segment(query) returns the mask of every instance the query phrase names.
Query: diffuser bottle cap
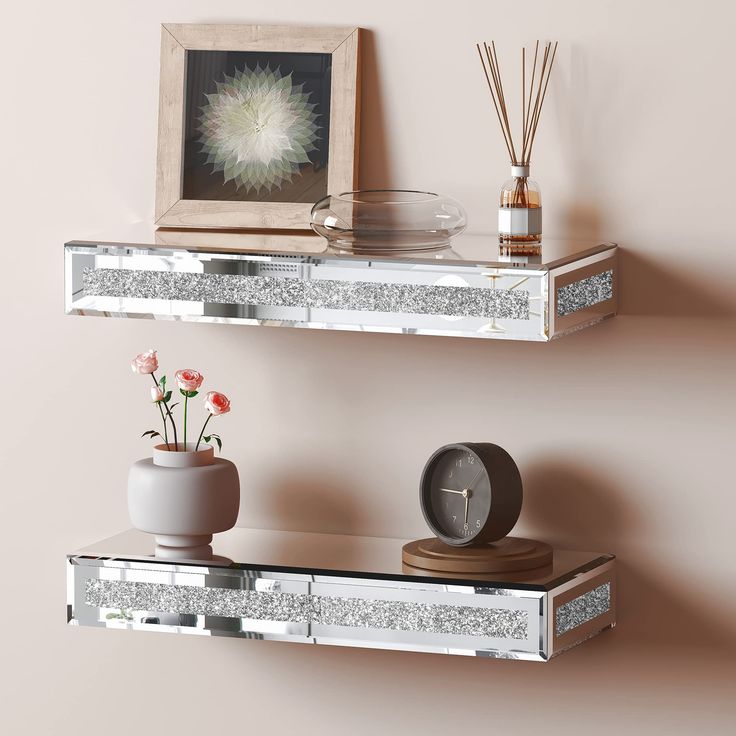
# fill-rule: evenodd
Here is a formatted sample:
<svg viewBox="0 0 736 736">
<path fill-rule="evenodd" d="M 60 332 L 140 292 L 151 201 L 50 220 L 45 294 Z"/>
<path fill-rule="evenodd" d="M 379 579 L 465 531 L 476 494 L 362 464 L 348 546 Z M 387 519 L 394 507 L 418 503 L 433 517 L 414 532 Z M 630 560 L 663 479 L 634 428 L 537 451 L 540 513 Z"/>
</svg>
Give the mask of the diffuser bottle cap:
<svg viewBox="0 0 736 736">
<path fill-rule="evenodd" d="M 512 177 L 528 177 L 530 172 L 530 165 L 522 165 L 512 164 L 511 171 Z"/>
</svg>

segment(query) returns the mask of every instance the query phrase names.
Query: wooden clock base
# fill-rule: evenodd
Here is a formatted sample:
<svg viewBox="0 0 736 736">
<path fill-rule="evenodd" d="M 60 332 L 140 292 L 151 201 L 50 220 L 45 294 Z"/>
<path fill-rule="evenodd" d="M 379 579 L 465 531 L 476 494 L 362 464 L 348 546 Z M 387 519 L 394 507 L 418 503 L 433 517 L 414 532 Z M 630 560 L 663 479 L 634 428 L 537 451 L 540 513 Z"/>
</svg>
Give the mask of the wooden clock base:
<svg viewBox="0 0 736 736">
<path fill-rule="evenodd" d="M 553 555 L 552 547 L 546 543 L 517 537 L 506 537 L 493 543 L 476 546 L 458 547 L 448 545 L 433 537 L 407 543 L 402 549 L 402 559 L 405 564 L 418 568 L 436 571 L 458 573 L 500 573 L 524 571 L 542 567 L 551 564 Z"/>
</svg>

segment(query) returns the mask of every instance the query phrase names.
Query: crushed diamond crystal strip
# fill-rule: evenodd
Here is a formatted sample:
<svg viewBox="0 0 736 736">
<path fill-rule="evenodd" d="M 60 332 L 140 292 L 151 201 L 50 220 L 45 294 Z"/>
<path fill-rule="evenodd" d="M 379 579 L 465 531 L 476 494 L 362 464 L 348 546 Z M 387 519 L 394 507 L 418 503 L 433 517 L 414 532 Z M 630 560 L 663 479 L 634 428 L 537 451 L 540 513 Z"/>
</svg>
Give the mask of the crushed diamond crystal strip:
<svg viewBox="0 0 736 736">
<path fill-rule="evenodd" d="M 558 637 L 577 627 L 610 610 L 611 603 L 610 588 L 610 581 L 581 595 L 562 605 L 557 608 L 555 619 L 555 633 Z"/>
<path fill-rule="evenodd" d="M 609 270 L 569 284 L 557 289 L 557 316 L 565 316 L 607 300 L 613 297 L 613 270 Z"/>
<path fill-rule="evenodd" d="M 489 288 L 442 286 L 322 279 L 280 278 L 265 276 L 231 275 L 95 268 L 85 268 L 83 274 L 83 288 L 86 296 L 197 301 L 216 304 L 233 304 L 396 313 L 526 320 L 530 320 L 530 305 L 529 292 L 522 289 L 493 289 Z"/>
<path fill-rule="evenodd" d="M 86 582 L 85 603 L 90 606 L 131 610 L 217 616 L 320 625 L 435 633 L 522 640 L 528 637 L 528 612 L 523 610 L 440 604 L 429 604 L 405 601 L 365 599 L 306 594 L 258 591 L 152 583 L 91 579 Z"/>
<path fill-rule="evenodd" d="M 527 635 L 527 615 L 525 611 L 439 604 L 426 604 L 410 602 L 315 596 L 318 612 L 318 624 L 410 631 L 415 631 L 472 636 L 487 636 L 511 639 L 525 639 Z"/>
</svg>

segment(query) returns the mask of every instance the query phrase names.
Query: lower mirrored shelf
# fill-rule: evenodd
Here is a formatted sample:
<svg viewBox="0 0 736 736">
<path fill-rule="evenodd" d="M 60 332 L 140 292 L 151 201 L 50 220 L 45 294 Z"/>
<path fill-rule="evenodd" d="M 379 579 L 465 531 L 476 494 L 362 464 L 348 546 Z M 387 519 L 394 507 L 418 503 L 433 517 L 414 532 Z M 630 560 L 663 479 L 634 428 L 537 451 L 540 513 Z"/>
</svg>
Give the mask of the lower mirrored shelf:
<svg viewBox="0 0 736 736">
<path fill-rule="evenodd" d="M 75 625 L 222 636 L 331 645 L 544 661 L 616 624 L 615 558 L 610 555 L 556 549 L 550 566 L 521 573 L 470 575 L 425 572 L 402 564 L 401 548 L 407 540 L 237 528 L 216 536 L 211 548 L 197 550 L 197 560 L 155 545 L 152 537 L 132 529 L 68 556 L 68 621 Z"/>
</svg>

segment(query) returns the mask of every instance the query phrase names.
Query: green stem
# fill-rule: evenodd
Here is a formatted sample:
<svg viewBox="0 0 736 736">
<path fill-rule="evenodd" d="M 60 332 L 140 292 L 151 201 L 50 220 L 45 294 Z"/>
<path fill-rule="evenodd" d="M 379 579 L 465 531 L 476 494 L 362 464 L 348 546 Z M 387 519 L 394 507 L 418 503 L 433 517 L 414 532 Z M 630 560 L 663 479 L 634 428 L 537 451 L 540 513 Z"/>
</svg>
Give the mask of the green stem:
<svg viewBox="0 0 736 736">
<path fill-rule="evenodd" d="M 209 413 L 209 415 L 205 421 L 199 436 L 195 449 L 195 451 L 198 450 L 201 441 L 204 434 L 204 432 L 208 423 L 209 422 L 213 415 Z"/>
<path fill-rule="evenodd" d="M 163 403 L 166 410 L 166 413 L 171 423 L 174 435 L 174 439 L 175 451 L 178 451 L 178 442 L 177 431 L 175 423 L 167 402 L 163 399 Z M 151 375 L 154 382 L 157 387 L 160 388 L 159 382 L 153 373 Z M 162 390 L 162 394 L 164 393 Z"/>
<path fill-rule="evenodd" d="M 188 396 L 185 396 L 184 409 L 184 451 L 188 450 L 187 449 L 187 420 L 188 400 Z"/>
<path fill-rule="evenodd" d="M 168 443 L 167 425 L 166 418 L 164 414 L 163 410 L 161 406 L 161 402 L 156 402 L 162 419 L 164 431 L 164 437 L 167 448 L 167 450 L 170 450 L 169 441 Z"/>
</svg>

